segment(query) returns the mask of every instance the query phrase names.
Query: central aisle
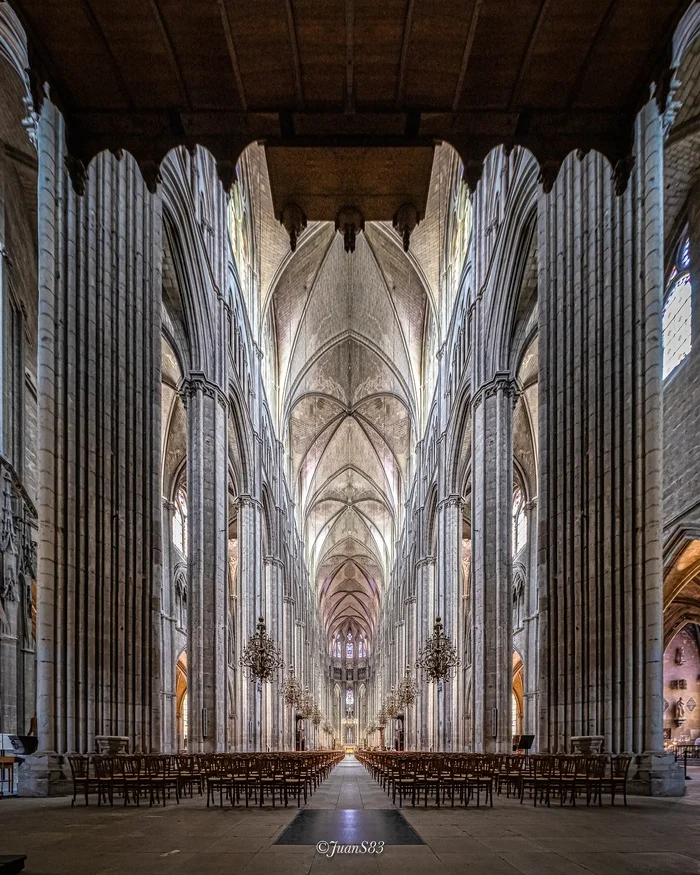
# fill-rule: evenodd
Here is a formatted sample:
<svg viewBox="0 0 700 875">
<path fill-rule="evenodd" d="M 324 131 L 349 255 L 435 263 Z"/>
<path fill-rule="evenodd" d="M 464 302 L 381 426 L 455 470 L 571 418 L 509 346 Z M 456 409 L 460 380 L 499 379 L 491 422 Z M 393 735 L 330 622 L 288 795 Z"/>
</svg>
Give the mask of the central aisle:
<svg viewBox="0 0 700 875">
<path fill-rule="evenodd" d="M 328 779 L 322 783 L 310 798 L 306 807 L 313 809 L 388 809 L 393 807 L 390 798 L 372 778 L 363 766 L 353 757 L 346 757 L 332 772 Z"/>
</svg>

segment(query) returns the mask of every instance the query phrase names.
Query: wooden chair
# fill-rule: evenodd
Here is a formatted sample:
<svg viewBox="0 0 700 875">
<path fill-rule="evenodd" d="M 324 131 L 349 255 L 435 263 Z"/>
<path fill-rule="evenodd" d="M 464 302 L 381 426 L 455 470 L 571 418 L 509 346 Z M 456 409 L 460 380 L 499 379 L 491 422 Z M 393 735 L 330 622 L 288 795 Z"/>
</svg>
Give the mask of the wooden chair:
<svg viewBox="0 0 700 875">
<path fill-rule="evenodd" d="M 272 797 L 272 804 L 274 808 L 276 804 L 276 795 L 278 791 L 280 795 L 280 805 L 284 797 L 284 791 L 283 776 L 279 759 L 273 756 L 260 757 L 260 773 L 258 781 L 260 796 L 259 804 L 262 808 L 265 792 L 269 791 Z"/>
<path fill-rule="evenodd" d="M 396 774 L 393 781 L 392 800 L 392 804 L 395 804 L 397 789 L 398 791 L 400 807 L 403 807 L 403 799 L 410 794 L 412 803 L 415 807 L 416 773 L 415 763 L 413 759 L 409 757 L 399 757 L 397 763 Z"/>
<path fill-rule="evenodd" d="M 545 797 L 548 807 L 550 806 L 550 797 L 553 762 L 553 757 L 543 756 L 533 756 L 528 758 L 528 763 L 522 774 L 520 792 L 520 803 L 522 804 L 526 789 L 530 790 L 535 806 L 539 795 L 540 803 Z"/>
<path fill-rule="evenodd" d="M 443 797 L 443 802 L 445 799 L 445 794 L 449 792 L 450 797 L 451 807 L 454 807 L 455 790 L 459 790 L 459 800 L 462 804 L 465 800 L 465 794 L 468 778 L 466 768 L 466 760 L 461 756 L 453 756 L 445 759 L 445 766 L 441 778 Z"/>
<path fill-rule="evenodd" d="M 91 778 L 90 771 L 90 760 L 88 756 L 75 755 L 67 757 L 70 766 L 73 785 L 73 798 L 71 804 L 72 808 L 75 804 L 78 793 L 84 796 L 85 805 L 89 805 L 89 793 L 98 791 L 98 786 L 96 778 Z"/>
<path fill-rule="evenodd" d="M 609 792 L 611 795 L 611 804 L 614 805 L 616 795 L 621 791 L 623 795 L 624 805 L 627 806 L 627 784 L 629 771 L 632 759 L 631 755 L 618 755 L 610 758 L 610 763 L 609 776 L 605 776 L 602 780 L 602 784 L 603 792 Z"/>
<path fill-rule="evenodd" d="M 480 808 L 481 796 L 483 792 L 485 803 L 489 803 L 493 808 L 493 795 L 494 773 L 493 768 L 486 757 L 476 754 L 468 757 L 466 764 L 466 805 L 473 798 L 476 791 L 476 805 Z"/>
<path fill-rule="evenodd" d="M 130 793 L 134 802 L 139 806 L 141 794 L 143 789 L 142 757 L 123 757 L 120 764 L 121 766 L 120 771 L 117 777 L 118 784 L 122 791 L 124 796 L 124 807 L 128 804 Z"/>
<path fill-rule="evenodd" d="M 287 806 L 289 795 L 296 795 L 298 808 L 301 806 L 301 795 L 303 792 L 305 805 L 307 801 L 307 789 L 305 776 L 302 772 L 302 763 L 299 758 L 295 757 L 294 758 L 286 759 L 283 764 L 283 776 L 284 796 L 285 806 Z"/>
<path fill-rule="evenodd" d="M 102 801 L 108 801 L 113 807 L 115 778 L 115 760 L 111 757 L 96 757 L 94 761 L 97 786 L 98 806 L 102 805 Z"/>
</svg>

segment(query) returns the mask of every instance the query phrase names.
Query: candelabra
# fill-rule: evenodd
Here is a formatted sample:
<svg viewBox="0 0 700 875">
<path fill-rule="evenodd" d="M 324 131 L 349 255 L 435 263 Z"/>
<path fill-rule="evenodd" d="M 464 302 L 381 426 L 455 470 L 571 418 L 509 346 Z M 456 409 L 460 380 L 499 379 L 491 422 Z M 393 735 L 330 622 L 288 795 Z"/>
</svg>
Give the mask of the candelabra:
<svg viewBox="0 0 700 875">
<path fill-rule="evenodd" d="M 299 712 L 304 719 L 308 718 L 313 716 L 315 705 L 313 697 L 307 687 L 303 692 L 298 708 Z"/>
<path fill-rule="evenodd" d="M 410 706 L 414 704 L 419 691 L 419 687 L 417 683 L 414 679 L 411 674 L 409 665 L 407 665 L 405 671 L 404 677 L 399 685 L 397 692 L 397 698 L 401 706 Z"/>
<path fill-rule="evenodd" d="M 442 679 L 449 679 L 454 669 L 460 664 L 460 660 L 450 638 L 443 633 L 443 627 L 440 617 L 436 617 L 432 637 L 428 639 L 421 651 L 415 666 L 426 674 L 430 682 Z"/>
<path fill-rule="evenodd" d="M 278 649 L 266 631 L 264 617 L 259 617 L 256 634 L 251 637 L 240 658 L 240 664 L 246 676 L 253 680 L 258 679 L 265 682 L 270 682 L 273 676 L 279 668 L 284 665 Z"/>
<path fill-rule="evenodd" d="M 296 708 L 301 704 L 303 694 L 303 690 L 299 681 L 295 676 L 293 668 L 288 672 L 288 676 L 281 688 L 281 693 L 286 704 Z"/>
</svg>

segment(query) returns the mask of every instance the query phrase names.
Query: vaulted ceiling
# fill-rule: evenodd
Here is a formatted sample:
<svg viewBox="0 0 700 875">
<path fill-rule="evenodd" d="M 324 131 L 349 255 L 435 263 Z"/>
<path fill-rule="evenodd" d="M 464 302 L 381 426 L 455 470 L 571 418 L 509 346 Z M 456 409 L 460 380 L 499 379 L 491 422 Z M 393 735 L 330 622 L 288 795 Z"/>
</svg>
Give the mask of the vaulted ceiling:
<svg viewBox="0 0 700 875">
<path fill-rule="evenodd" d="M 405 499 L 421 396 L 433 388 L 424 385 L 426 348 L 434 322 L 428 295 L 415 267 L 403 251 L 400 238 L 388 225 L 368 223 L 352 255 L 344 251 L 343 240 L 330 223 L 319 223 L 307 231 L 276 282 L 267 314 L 274 332 L 282 413 L 310 574 L 315 583 L 326 633 L 362 630 L 370 638 L 377 623 L 384 587 L 393 563 L 393 551 Z"/>
<path fill-rule="evenodd" d="M 563 158 L 572 150 L 597 148 L 622 170 L 631 151 L 635 113 L 648 96 L 651 79 L 661 80 L 668 64 L 671 35 L 689 0 L 422 0 L 199 0 L 187 3 L 176 0 L 10 0 L 27 30 L 34 87 L 47 79 L 66 116 L 74 170 L 104 148 L 125 148 L 133 153 L 153 186 L 161 158 L 175 145 L 204 145 L 212 151 L 227 182 L 243 148 L 254 140 L 299 145 L 426 145 L 442 139 L 458 148 L 470 179 L 478 178 L 484 156 L 497 144 L 528 146 L 541 163 L 545 182 L 550 184 Z"/>
</svg>

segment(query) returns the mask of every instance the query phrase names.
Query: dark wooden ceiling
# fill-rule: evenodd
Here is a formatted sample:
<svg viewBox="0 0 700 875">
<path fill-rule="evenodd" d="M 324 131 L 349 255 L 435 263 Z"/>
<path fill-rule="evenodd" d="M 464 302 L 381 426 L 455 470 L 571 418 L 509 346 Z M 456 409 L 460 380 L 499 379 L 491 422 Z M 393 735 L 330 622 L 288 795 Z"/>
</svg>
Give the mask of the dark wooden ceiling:
<svg viewBox="0 0 700 875">
<path fill-rule="evenodd" d="M 252 140 L 299 145 L 418 145 L 446 139 L 460 151 L 471 180 L 478 178 L 483 158 L 493 146 L 521 144 L 531 149 L 540 162 L 547 183 L 570 150 L 598 148 L 615 164 L 630 155 L 634 114 L 647 97 L 650 83 L 662 77 L 673 30 L 689 3 L 684 0 L 370 0 L 11 0 L 28 33 L 32 69 L 37 83 L 47 80 L 67 119 L 71 154 L 84 163 L 103 148 L 131 150 L 153 184 L 159 161 L 173 145 L 204 145 L 218 158 L 223 181 L 229 181 L 239 153 Z"/>
</svg>

